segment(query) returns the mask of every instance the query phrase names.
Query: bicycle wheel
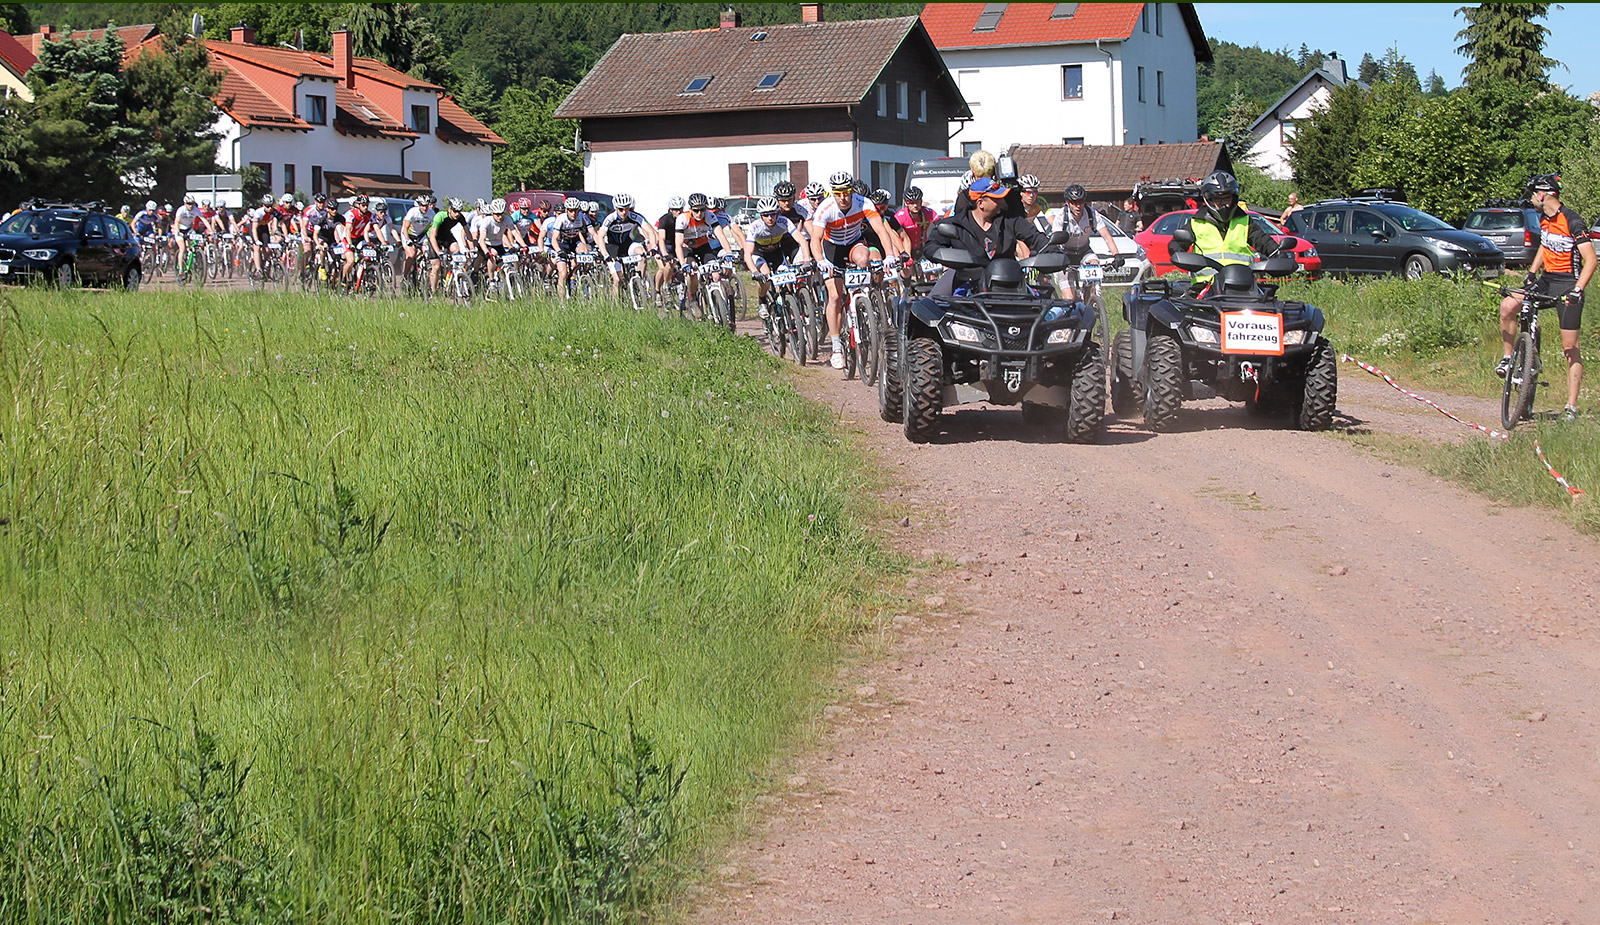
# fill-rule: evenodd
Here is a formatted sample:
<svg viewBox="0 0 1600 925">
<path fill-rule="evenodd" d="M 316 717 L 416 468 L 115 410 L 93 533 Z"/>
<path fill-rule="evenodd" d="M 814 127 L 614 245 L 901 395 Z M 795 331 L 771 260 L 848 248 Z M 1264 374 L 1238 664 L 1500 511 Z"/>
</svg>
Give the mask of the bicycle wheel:
<svg viewBox="0 0 1600 925">
<path fill-rule="evenodd" d="M 867 295 L 863 300 L 860 308 L 861 314 L 857 323 L 860 338 L 862 342 L 858 350 L 859 357 L 858 362 L 863 383 L 869 386 L 875 386 L 878 369 L 877 359 L 880 346 L 880 330 L 877 307 L 871 295 Z"/>
<path fill-rule="evenodd" d="M 1512 365 L 1506 377 L 1502 400 L 1502 424 L 1508 430 L 1515 428 L 1517 424 L 1529 417 L 1538 384 L 1538 343 L 1531 332 L 1525 331 L 1518 336 L 1512 355 Z"/>
</svg>

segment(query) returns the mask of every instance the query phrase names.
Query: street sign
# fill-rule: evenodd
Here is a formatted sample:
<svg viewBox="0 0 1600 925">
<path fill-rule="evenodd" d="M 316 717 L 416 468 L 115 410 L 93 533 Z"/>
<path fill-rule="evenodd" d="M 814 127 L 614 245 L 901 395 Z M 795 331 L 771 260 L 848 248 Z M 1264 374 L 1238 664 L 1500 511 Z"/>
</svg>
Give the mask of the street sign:
<svg viewBox="0 0 1600 925">
<path fill-rule="evenodd" d="M 214 174 L 210 175 L 186 175 L 186 189 L 192 192 L 230 190 L 242 190 L 242 177 L 237 174 L 227 174 L 221 175 Z"/>
</svg>

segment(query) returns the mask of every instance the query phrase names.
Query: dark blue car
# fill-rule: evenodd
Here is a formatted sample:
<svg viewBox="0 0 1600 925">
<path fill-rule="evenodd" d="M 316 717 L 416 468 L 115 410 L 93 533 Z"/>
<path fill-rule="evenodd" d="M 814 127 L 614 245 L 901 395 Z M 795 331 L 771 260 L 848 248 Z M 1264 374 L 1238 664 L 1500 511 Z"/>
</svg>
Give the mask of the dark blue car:
<svg viewBox="0 0 1600 925">
<path fill-rule="evenodd" d="M 130 227 L 120 219 L 91 207 L 56 203 L 36 204 L 20 209 L 0 225 L 0 282 L 52 282 L 65 289 L 81 283 L 121 286 L 133 292 L 143 279 L 140 245 Z"/>
</svg>

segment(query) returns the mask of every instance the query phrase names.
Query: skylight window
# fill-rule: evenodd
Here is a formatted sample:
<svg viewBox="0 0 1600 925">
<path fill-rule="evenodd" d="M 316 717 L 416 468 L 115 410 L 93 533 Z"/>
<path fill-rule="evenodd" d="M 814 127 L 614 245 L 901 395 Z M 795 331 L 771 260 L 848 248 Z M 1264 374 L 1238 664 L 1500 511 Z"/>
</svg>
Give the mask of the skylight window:
<svg viewBox="0 0 1600 925">
<path fill-rule="evenodd" d="M 1053 20 L 1070 19 L 1074 17 L 1080 4 L 1078 3 L 1058 3 L 1054 5 L 1050 19 Z"/>
<path fill-rule="evenodd" d="M 682 92 L 682 94 L 695 94 L 702 93 L 713 79 L 712 75 L 704 75 L 694 77 L 690 80 Z"/>
<path fill-rule="evenodd" d="M 761 77 L 754 89 L 758 91 L 772 90 L 777 86 L 784 76 L 786 72 L 770 72 Z"/>
<path fill-rule="evenodd" d="M 987 3 L 977 19 L 972 32 L 991 32 L 995 31 L 1008 5 L 1007 3 Z"/>
</svg>

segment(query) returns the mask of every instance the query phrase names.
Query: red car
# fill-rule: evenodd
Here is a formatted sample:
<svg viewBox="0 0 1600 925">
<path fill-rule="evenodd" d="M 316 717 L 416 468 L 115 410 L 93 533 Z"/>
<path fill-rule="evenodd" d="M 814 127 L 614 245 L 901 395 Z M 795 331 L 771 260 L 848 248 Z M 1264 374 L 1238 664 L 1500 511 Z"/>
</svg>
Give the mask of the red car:
<svg viewBox="0 0 1600 925">
<path fill-rule="evenodd" d="M 1170 244 L 1173 233 L 1184 220 L 1196 213 L 1195 208 L 1166 213 L 1148 227 L 1134 236 L 1134 240 L 1144 248 L 1152 266 L 1152 275 L 1161 276 L 1175 271 L 1170 259 Z M 1321 271 L 1321 259 L 1313 245 L 1304 239 L 1296 238 L 1299 243 L 1294 247 L 1294 256 L 1308 278 L 1317 278 Z M 1251 211 L 1252 223 L 1259 223 L 1278 242 L 1289 235 L 1267 217 Z"/>
</svg>

